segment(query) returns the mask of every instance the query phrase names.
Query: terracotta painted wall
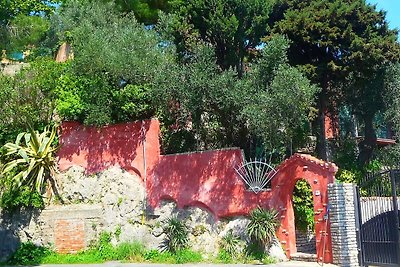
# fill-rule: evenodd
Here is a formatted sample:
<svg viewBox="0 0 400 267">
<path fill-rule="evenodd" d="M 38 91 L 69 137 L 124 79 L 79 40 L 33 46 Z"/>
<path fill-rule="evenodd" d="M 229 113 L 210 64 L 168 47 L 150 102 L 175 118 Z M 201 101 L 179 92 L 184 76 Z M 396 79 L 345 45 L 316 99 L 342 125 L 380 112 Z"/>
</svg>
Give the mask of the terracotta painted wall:
<svg viewBox="0 0 400 267">
<path fill-rule="evenodd" d="M 323 217 L 326 213 L 328 200 L 327 191 L 327 184 L 333 182 L 337 167 L 333 164 L 328 164 L 308 155 L 296 154 L 281 164 L 278 168 L 278 172 L 272 181 L 271 190 L 256 194 L 246 189 L 243 182 L 235 172 L 234 167 L 240 165 L 243 159 L 240 149 L 231 149 L 162 156 L 151 174 L 148 186 L 148 199 L 151 206 L 155 207 L 164 199 L 173 199 L 179 207 L 191 206 L 195 205 L 206 208 L 219 218 L 241 215 L 248 215 L 250 211 L 259 205 L 265 208 L 275 208 L 279 213 L 281 224 L 277 234 L 288 255 L 296 252 L 296 242 L 292 196 L 294 186 L 298 180 L 305 179 L 311 186 L 313 192 L 316 232 L 317 257 L 322 260 L 324 242 L 325 244 L 325 262 L 332 262 L 330 230 L 326 225 Z"/>
<path fill-rule="evenodd" d="M 146 164 L 148 170 L 152 169 L 158 160 L 160 154 L 159 137 L 160 128 L 158 120 L 147 120 L 143 122 L 124 123 L 100 128 L 92 127 L 87 127 L 75 122 L 64 122 L 61 127 L 61 135 L 60 142 L 62 146 L 58 154 L 59 160 L 58 162 L 60 170 L 63 171 L 74 165 L 78 165 L 86 169 L 87 173 L 91 174 L 102 171 L 112 166 L 117 165 L 126 170 L 137 174 L 143 178 L 144 168 L 142 125 L 144 130 L 146 143 Z"/>
<path fill-rule="evenodd" d="M 279 213 L 281 223 L 277 236 L 286 250 L 288 257 L 296 251 L 294 216 L 292 201 L 292 192 L 297 181 L 304 178 L 311 186 L 314 195 L 317 251 L 318 258 L 322 260 L 323 252 L 325 243 L 325 262 L 332 262 L 330 230 L 323 218 L 327 209 L 327 184 L 333 182 L 337 168 L 334 164 L 326 163 L 308 155 L 296 154 L 284 162 L 277 168 L 278 172 L 272 181 L 271 190 L 256 194 L 246 189 L 244 183 L 234 171 L 234 167 L 240 165 L 243 161 L 242 151 L 238 149 L 228 149 L 191 153 L 168 155 L 160 155 L 159 144 L 159 124 L 157 120 L 144 121 L 146 137 L 146 159 L 148 176 L 146 187 L 149 205 L 156 207 L 163 199 L 173 199 L 179 207 L 190 206 L 200 206 L 209 210 L 218 218 L 241 215 L 246 215 L 253 209 L 259 205 L 266 208 L 275 208 Z M 65 170 L 73 165 L 79 165 L 85 168 L 88 173 L 96 173 L 115 165 L 119 166 L 128 171 L 138 173 L 143 179 L 143 137 L 141 133 L 142 122 L 138 122 L 114 125 L 101 128 L 85 127 L 79 124 L 70 122 L 62 124 L 62 134 L 61 139 L 62 147 L 59 153 L 59 165 L 61 170 Z"/>
</svg>

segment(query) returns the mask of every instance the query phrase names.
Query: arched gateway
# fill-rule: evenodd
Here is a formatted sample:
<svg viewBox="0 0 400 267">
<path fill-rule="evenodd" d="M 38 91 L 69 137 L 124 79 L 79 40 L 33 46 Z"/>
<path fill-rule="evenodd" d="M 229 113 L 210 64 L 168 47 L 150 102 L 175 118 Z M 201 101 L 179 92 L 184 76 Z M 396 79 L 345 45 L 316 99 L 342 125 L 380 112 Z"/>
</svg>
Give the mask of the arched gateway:
<svg viewBox="0 0 400 267">
<path fill-rule="evenodd" d="M 288 256 L 296 252 L 296 244 L 294 215 L 292 201 L 293 188 L 299 179 L 305 179 L 312 188 L 314 203 L 317 254 L 319 261 L 323 258 L 325 262 L 332 262 L 331 239 L 329 224 L 324 223 L 324 216 L 328 208 L 327 185 L 333 182 L 337 167 L 331 163 L 326 163 L 308 155 L 296 154 L 285 161 L 277 168 L 277 172 L 271 181 L 271 186 L 270 190 L 255 192 L 247 189 L 245 184 L 235 171 L 235 167 L 242 165 L 244 161 L 242 151 L 238 148 L 169 155 L 160 155 L 159 142 L 160 127 L 157 119 L 147 121 L 114 125 L 101 128 L 85 127 L 76 123 L 63 123 L 61 141 L 63 145 L 58 154 L 60 170 L 65 170 L 73 165 L 83 166 L 88 174 L 95 173 L 116 165 L 141 177 L 147 192 L 147 202 L 153 207 L 157 207 L 162 199 L 172 199 L 176 202 L 178 207 L 193 206 L 200 206 L 209 210 L 217 219 L 241 215 L 248 215 L 251 210 L 258 206 L 276 209 L 279 213 L 281 224 L 277 234 Z M 142 135 L 142 128 L 146 129 Z"/>
<path fill-rule="evenodd" d="M 149 204 L 155 208 L 163 199 L 172 199 L 177 203 L 178 207 L 195 206 L 201 205 L 211 211 L 217 218 L 221 218 L 242 215 L 248 215 L 250 211 L 259 205 L 266 208 L 275 208 L 279 213 L 281 224 L 277 235 L 288 256 L 296 252 L 296 241 L 294 215 L 292 200 L 293 191 L 297 180 L 304 179 L 309 183 L 313 191 L 317 256 L 319 261 L 332 262 L 330 225 L 323 219 L 327 211 L 328 203 L 327 188 L 329 183 L 333 183 L 337 167 L 331 163 L 326 163 L 309 155 L 296 154 L 285 161 L 277 168 L 277 172 L 271 181 L 271 188 L 265 191 L 255 192 L 246 188 L 245 184 L 234 170 L 235 166 L 239 165 L 244 161 L 240 149 L 229 149 L 174 155 L 160 156 L 160 160 L 151 172 L 148 187 Z"/>
</svg>

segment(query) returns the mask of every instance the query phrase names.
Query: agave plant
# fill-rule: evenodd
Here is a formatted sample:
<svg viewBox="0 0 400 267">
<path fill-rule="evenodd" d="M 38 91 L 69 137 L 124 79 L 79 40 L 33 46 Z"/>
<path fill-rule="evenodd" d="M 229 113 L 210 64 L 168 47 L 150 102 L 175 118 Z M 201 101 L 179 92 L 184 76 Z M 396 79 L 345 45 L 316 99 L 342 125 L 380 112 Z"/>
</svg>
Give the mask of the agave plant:
<svg viewBox="0 0 400 267">
<path fill-rule="evenodd" d="M 263 247 L 270 245 L 275 235 L 277 229 L 280 224 L 278 218 L 278 212 L 274 210 L 269 210 L 258 207 L 251 211 L 250 216 L 250 221 L 247 227 L 247 233 L 252 241 L 256 242 L 259 245 Z"/>
<path fill-rule="evenodd" d="M 164 243 L 164 249 L 174 253 L 187 247 L 188 243 L 188 231 L 187 227 L 184 222 L 183 222 L 176 217 L 177 216 L 173 216 L 169 218 L 168 218 L 164 227 L 163 226 L 163 231 L 166 236 L 166 239 Z"/>
<path fill-rule="evenodd" d="M 240 239 L 238 236 L 234 235 L 232 229 L 230 229 L 226 235 L 222 237 L 222 238 L 219 243 L 220 249 L 221 249 L 227 253 L 230 257 L 235 258 L 236 255 L 238 254 Z"/>
<path fill-rule="evenodd" d="M 55 126 L 51 127 L 46 127 L 42 133 L 36 131 L 29 127 L 29 132 L 20 133 L 17 137 L 15 143 L 8 143 L 4 145 L 6 156 L 12 156 L 13 160 L 6 163 L 2 168 L 2 174 L 13 174 L 12 181 L 13 185 L 18 188 L 22 186 L 28 186 L 32 188 L 32 191 L 36 191 L 42 194 L 44 190 L 47 180 L 50 182 L 49 195 L 57 189 L 56 182 L 54 178 L 56 173 L 54 153 L 57 149 L 53 144 L 57 132 Z"/>
</svg>

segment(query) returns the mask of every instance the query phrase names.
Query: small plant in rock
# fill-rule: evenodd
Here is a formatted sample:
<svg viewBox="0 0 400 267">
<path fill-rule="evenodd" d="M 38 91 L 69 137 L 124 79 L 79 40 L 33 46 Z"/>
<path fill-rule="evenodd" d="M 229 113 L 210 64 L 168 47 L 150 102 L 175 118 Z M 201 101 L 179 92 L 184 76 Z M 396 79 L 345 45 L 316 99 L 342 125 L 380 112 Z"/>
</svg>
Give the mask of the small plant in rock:
<svg viewBox="0 0 400 267">
<path fill-rule="evenodd" d="M 238 247 L 240 242 L 240 238 L 237 236 L 233 234 L 232 230 L 229 230 L 227 234 L 219 241 L 219 246 L 221 250 L 222 251 L 228 254 L 231 258 L 235 258 L 237 256 L 238 252 Z"/>
<path fill-rule="evenodd" d="M 167 220 L 165 225 L 163 228 L 163 232 L 166 236 L 166 238 L 163 245 L 163 250 L 166 250 L 170 252 L 175 253 L 180 250 L 187 248 L 188 244 L 188 229 L 184 222 L 180 220 L 175 216 L 173 216 L 168 219 Z"/>
<path fill-rule="evenodd" d="M 278 218 L 278 212 L 274 210 L 269 210 L 258 207 L 250 212 L 250 221 L 247 227 L 247 233 L 250 238 L 252 242 L 261 252 L 265 252 L 265 247 L 270 245 L 275 235 L 277 229 L 280 224 Z"/>
</svg>

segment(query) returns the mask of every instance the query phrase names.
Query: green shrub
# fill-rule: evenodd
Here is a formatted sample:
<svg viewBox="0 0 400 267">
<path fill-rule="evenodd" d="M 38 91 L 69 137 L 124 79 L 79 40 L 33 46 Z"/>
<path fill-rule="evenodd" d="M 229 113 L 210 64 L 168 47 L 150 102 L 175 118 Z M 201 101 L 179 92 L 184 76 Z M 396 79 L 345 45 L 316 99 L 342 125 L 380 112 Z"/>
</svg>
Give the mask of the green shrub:
<svg viewBox="0 0 400 267">
<path fill-rule="evenodd" d="M 5 210 L 12 212 L 21 207 L 32 207 L 40 209 L 44 209 L 44 202 L 42 196 L 36 191 L 32 191 L 30 187 L 26 186 L 21 186 L 20 188 L 16 188 L 6 187 L 0 198 L 0 207 Z"/>
<path fill-rule="evenodd" d="M 228 255 L 229 256 L 232 258 L 236 258 L 235 257 L 238 253 L 238 248 L 240 240 L 239 237 L 233 234 L 232 230 L 230 230 L 219 242 L 219 246 L 222 253 L 221 256 L 224 257 Z"/>
<path fill-rule="evenodd" d="M 102 232 L 100 235 L 99 241 L 97 246 L 94 248 L 98 251 L 97 252 L 101 259 L 106 260 L 115 260 L 117 257 L 116 251 L 115 250 L 111 243 L 111 234 L 106 232 Z"/>
<path fill-rule="evenodd" d="M 247 227 L 247 232 L 253 244 L 259 247 L 261 251 L 264 251 L 266 246 L 269 246 L 272 241 L 277 229 L 279 225 L 278 215 L 277 211 L 271 209 L 271 210 L 264 209 L 259 206 L 250 212 L 250 221 Z"/>
<path fill-rule="evenodd" d="M 15 253 L 12 256 L 8 261 L 7 263 L 13 265 L 36 265 L 41 263 L 43 258 L 51 254 L 51 250 L 47 247 L 39 246 L 36 245 L 31 242 L 25 242 L 27 243 L 22 243 Z"/>
<path fill-rule="evenodd" d="M 126 260 L 140 256 L 140 257 L 144 255 L 145 253 L 145 249 L 143 245 L 141 243 L 137 242 L 132 242 L 134 243 L 122 243 L 118 245 L 115 249 L 116 258 L 119 260 Z"/>
<path fill-rule="evenodd" d="M 183 222 L 176 217 L 174 216 L 169 218 L 166 222 L 165 226 L 163 227 L 163 231 L 166 236 L 166 238 L 163 245 L 163 249 L 173 253 L 183 249 L 187 248 L 188 244 L 188 231 L 187 227 L 184 222 Z"/>
<path fill-rule="evenodd" d="M 233 259 L 231 254 L 230 254 L 226 251 L 222 249 L 220 249 L 217 256 L 217 262 L 228 263 L 233 263 Z"/>
<path fill-rule="evenodd" d="M 168 252 L 169 251 L 161 252 L 155 249 L 147 251 L 144 255 L 144 259 L 147 261 L 157 263 L 176 263 L 176 261 L 172 253 Z"/>
<path fill-rule="evenodd" d="M 182 250 L 178 250 L 174 255 L 174 257 L 176 261 L 176 263 L 181 264 L 186 263 L 190 263 L 201 262 L 202 260 L 202 255 L 198 252 L 193 251 L 189 249 L 184 249 Z"/>
<path fill-rule="evenodd" d="M 295 221 L 296 229 L 306 233 L 309 229 L 313 231 L 315 223 L 314 222 L 314 207 L 313 194 L 310 186 L 307 181 L 303 180 L 299 180 L 296 184 L 293 193 L 293 205 L 295 217 Z"/>
</svg>

